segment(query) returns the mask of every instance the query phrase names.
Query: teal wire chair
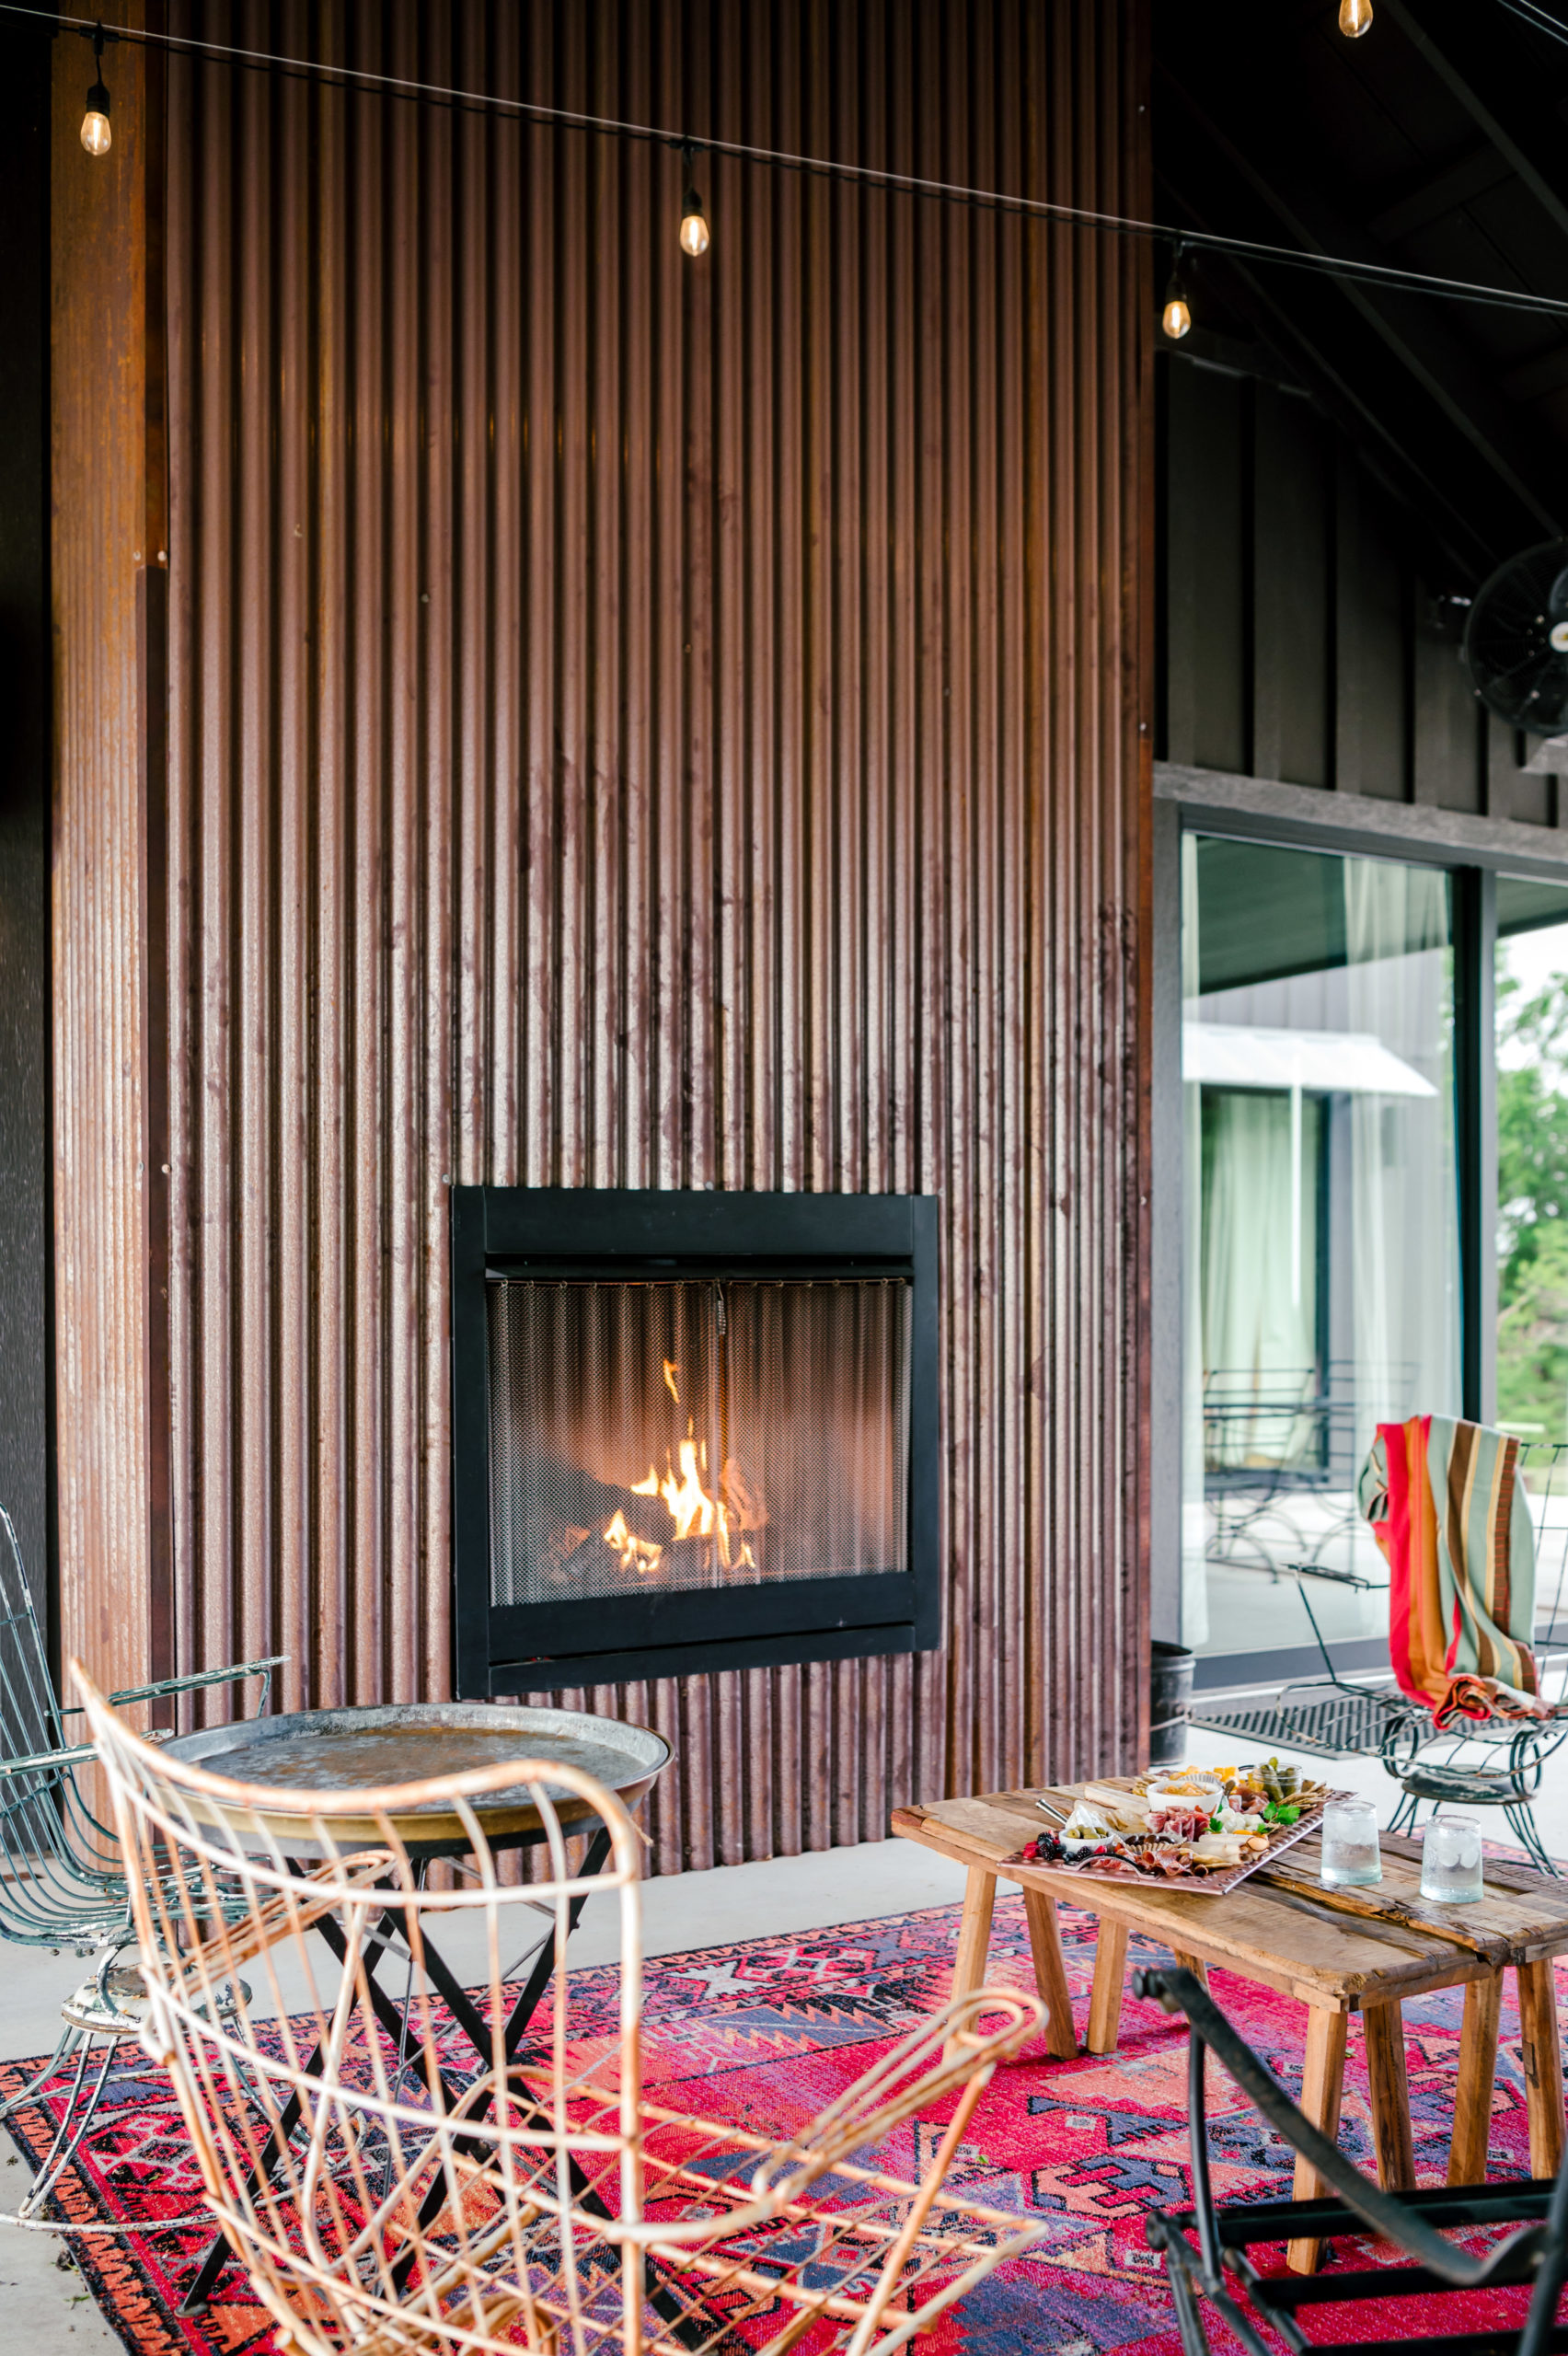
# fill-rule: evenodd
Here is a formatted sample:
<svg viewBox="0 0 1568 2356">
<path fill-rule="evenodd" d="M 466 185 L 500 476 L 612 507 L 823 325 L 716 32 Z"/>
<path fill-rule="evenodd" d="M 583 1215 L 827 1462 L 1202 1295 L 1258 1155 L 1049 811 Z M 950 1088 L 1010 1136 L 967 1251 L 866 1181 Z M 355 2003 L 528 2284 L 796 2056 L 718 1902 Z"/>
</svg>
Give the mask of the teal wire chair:
<svg viewBox="0 0 1568 2356">
<path fill-rule="evenodd" d="M 92 1814 L 75 1771 L 95 1757 L 91 1743 L 69 1743 L 64 1720 L 81 1713 L 63 1707 L 56 1694 L 14 1523 L 0 1506 L 0 1939 L 96 1958 L 93 1971 L 63 2005 L 63 2033 L 45 2067 L 0 2109 L 0 2124 L 40 2096 L 52 2081 L 70 2073 L 70 2088 L 53 2141 L 19 2211 L 24 2217 L 36 2213 L 72 2158 L 97 2109 L 118 2042 L 140 2034 L 145 2015 L 139 1969 L 118 1959 L 134 1942 L 130 1897 L 118 1839 Z M 114 1705 L 152 1701 L 259 1677 L 257 1715 L 267 1705 L 271 1672 L 285 1657 L 277 1657 L 157 1682 L 111 1694 Z M 102 2041 L 96 2077 L 87 2082 L 94 2046 Z"/>
</svg>

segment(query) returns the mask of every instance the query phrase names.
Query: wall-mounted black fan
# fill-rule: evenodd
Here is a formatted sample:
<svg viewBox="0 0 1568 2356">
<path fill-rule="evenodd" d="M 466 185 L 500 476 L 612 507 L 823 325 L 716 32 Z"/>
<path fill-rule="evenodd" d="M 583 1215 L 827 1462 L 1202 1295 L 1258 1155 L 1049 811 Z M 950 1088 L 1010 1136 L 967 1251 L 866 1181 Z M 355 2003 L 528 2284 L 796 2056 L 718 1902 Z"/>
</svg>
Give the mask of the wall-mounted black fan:
<svg viewBox="0 0 1568 2356">
<path fill-rule="evenodd" d="M 1555 540 L 1527 550 L 1507 560 L 1491 576 L 1473 602 L 1461 650 L 1476 691 L 1487 707 L 1510 725 L 1550 736 L 1568 733 L 1568 541 Z"/>
</svg>

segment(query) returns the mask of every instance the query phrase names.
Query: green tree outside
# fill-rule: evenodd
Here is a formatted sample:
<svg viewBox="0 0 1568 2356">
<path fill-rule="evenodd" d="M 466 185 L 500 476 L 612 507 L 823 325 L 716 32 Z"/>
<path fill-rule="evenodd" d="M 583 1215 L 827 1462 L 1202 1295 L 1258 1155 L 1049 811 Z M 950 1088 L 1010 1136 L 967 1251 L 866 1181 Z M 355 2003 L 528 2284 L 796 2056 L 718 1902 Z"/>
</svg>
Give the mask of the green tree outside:
<svg viewBox="0 0 1568 2356">
<path fill-rule="evenodd" d="M 1568 1441 L 1568 976 L 1527 998 L 1514 980 L 1498 978 L 1498 1045 L 1524 1050 L 1524 1060 L 1499 1066 L 1497 1076 L 1499 1211 L 1498 1419 L 1506 1426 L 1538 1427 L 1540 1438 Z"/>
</svg>

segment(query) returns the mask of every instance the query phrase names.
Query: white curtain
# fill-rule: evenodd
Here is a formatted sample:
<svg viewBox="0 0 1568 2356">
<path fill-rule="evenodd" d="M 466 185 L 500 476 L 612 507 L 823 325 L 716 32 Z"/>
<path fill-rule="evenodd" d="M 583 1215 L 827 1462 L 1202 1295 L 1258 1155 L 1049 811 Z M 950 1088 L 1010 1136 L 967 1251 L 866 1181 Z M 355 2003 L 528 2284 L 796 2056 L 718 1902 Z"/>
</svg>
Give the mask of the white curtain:
<svg viewBox="0 0 1568 2356">
<path fill-rule="evenodd" d="M 1203 1335 L 1205 1395 L 1207 1406 L 1206 1459 L 1211 1467 L 1290 1464 L 1312 1436 L 1308 1419 L 1289 1411 L 1315 1391 L 1317 1375 L 1317 1103 L 1300 1092 L 1211 1090 L 1203 1109 Z"/>
<path fill-rule="evenodd" d="M 1361 1092 L 1351 1098 L 1352 1331 L 1354 1335 L 1355 1455 L 1364 1456 L 1378 1420 L 1400 1420 L 1416 1413 L 1456 1413 L 1459 1403 L 1459 1336 L 1452 1079 L 1448 1049 L 1451 979 L 1447 882 L 1438 871 L 1349 859 L 1345 863 L 1348 1028 L 1374 1035 L 1435 1085 L 1430 1098 Z"/>
</svg>

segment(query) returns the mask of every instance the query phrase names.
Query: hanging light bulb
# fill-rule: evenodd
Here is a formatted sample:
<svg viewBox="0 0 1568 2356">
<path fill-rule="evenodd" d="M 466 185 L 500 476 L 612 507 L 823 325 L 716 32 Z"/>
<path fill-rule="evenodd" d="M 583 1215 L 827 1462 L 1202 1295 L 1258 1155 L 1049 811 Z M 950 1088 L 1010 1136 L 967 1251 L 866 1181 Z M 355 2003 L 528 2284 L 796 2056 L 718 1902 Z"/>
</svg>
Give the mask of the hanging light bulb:
<svg viewBox="0 0 1568 2356">
<path fill-rule="evenodd" d="M 680 235 L 682 248 L 689 257 L 698 258 L 708 250 L 710 241 L 710 233 L 704 213 L 702 200 L 694 189 L 688 189 L 684 201 Z"/>
<path fill-rule="evenodd" d="M 90 34 L 94 49 L 97 77 L 86 94 L 86 109 L 80 133 L 81 144 L 90 156 L 100 157 L 108 154 L 113 142 L 110 118 L 110 98 L 102 77 L 102 53 L 106 40 L 115 36 L 107 36 L 99 23 Z"/>
<path fill-rule="evenodd" d="M 1358 39 L 1369 29 L 1373 20 L 1372 0 L 1340 0 L 1338 17 L 1339 29 L 1347 39 Z"/>
<path fill-rule="evenodd" d="M 113 140 L 110 120 L 110 94 L 102 82 L 97 82 L 89 89 L 80 134 L 82 146 L 93 157 L 102 156 L 110 151 Z"/>
<path fill-rule="evenodd" d="M 696 259 L 707 252 L 710 243 L 710 231 L 705 215 L 702 199 L 691 183 L 694 150 L 688 143 L 680 148 L 687 177 L 687 185 L 684 198 L 680 228 L 680 244 L 687 257 Z"/>
<path fill-rule="evenodd" d="M 1192 316 L 1181 271 L 1181 263 L 1183 248 L 1179 242 L 1173 255 L 1172 269 L 1164 296 L 1161 323 L 1164 333 L 1172 341 L 1179 341 L 1188 333 L 1192 325 Z"/>
</svg>

